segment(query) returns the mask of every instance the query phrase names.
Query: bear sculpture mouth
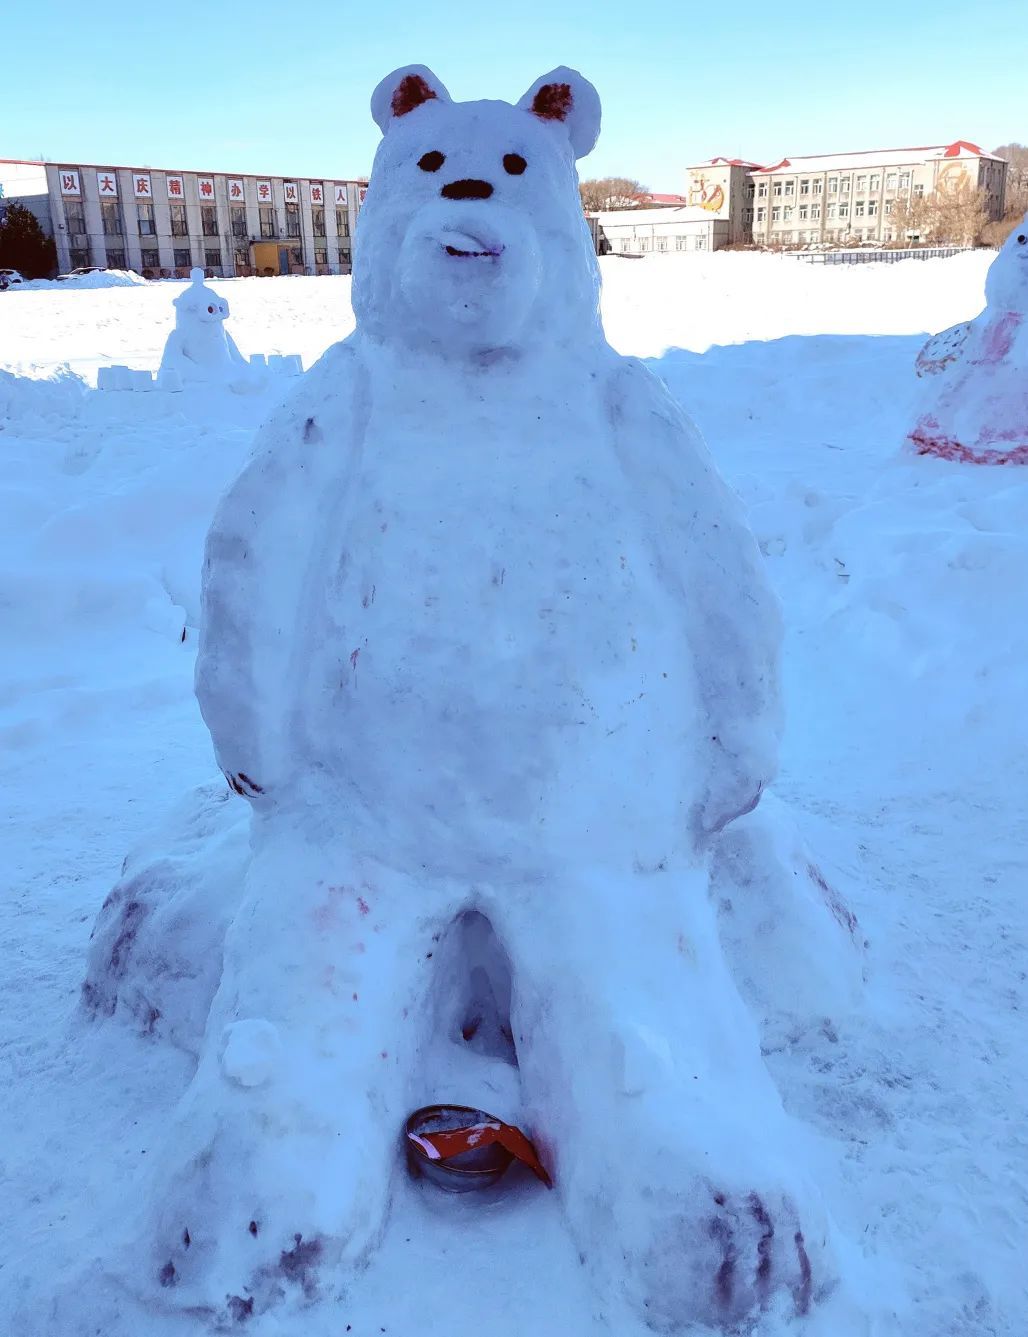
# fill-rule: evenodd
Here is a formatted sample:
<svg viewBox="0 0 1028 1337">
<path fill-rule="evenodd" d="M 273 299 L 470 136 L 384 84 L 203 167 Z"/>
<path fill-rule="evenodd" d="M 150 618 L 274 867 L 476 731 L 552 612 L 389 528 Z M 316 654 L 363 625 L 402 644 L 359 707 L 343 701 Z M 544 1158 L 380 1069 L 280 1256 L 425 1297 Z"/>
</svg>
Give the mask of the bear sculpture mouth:
<svg viewBox="0 0 1028 1337">
<path fill-rule="evenodd" d="M 503 245 L 485 238 L 467 233 L 450 231 L 444 234 L 440 239 L 440 243 L 447 256 L 465 259 L 498 259 L 504 249 Z"/>
</svg>

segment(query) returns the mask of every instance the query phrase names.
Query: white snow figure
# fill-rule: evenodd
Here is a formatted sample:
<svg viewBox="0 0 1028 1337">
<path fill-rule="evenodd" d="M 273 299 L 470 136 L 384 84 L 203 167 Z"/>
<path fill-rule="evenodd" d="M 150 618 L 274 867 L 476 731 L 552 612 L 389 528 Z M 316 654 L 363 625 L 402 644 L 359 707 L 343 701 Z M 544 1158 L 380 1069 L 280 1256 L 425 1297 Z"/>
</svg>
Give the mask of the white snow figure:
<svg viewBox="0 0 1028 1337">
<path fill-rule="evenodd" d="M 707 867 L 711 842 L 725 824 L 754 806 L 777 764 L 779 621 L 754 542 L 694 427 L 640 362 L 618 356 L 605 341 L 598 313 L 598 270 L 580 205 L 575 163 L 596 141 L 601 111 L 594 87 L 569 68 L 546 74 L 517 102 L 454 102 L 425 67 L 394 72 L 374 92 L 372 108 L 383 135 L 355 238 L 354 336 L 330 349 L 262 432 L 253 460 L 222 502 L 208 537 L 197 693 L 223 771 L 252 808 L 251 854 L 194 1078 L 158 1160 L 134 1282 L 182 1309 L 238 1319 L 285 1297 L 331 1295 L 380 1238 L 406 1173 L 398 1135 L 409 1112 L 437 1100 L 476 1105 L 529 1131 L 552 1175 L 570 1233 L 608 1303 L 630 1305 L 654 1331 L 733 1325 L 767 1305 L 803 1314 L 833 1278 L 824 1212 L 797 1167 L 802 1157 L 721 950 Z"/>
<path fill-rule="evenodd" d="M 920 416 L 908 439 L 916 453 L 967 463 L 995 465 L 1028 465 L 1028 215 L 1011 233 L 988 270 L 985 287 L 986 307 L 974 320 L 952 327 L 929 340 L 917 358 L 917 374 L 925 380 Z"/>
<path fill-rule="evenodd" d="M 176 311 L 176 324 L 165 344 L 159 374 L 178 373 L 184 382 L 229 383 L 247 376 L 250 368 L 223 325 L 229 314 L 228 302 L 204 284 L 204 271 L 200 268 L 192 268 L 190 284 L 173 301 Z"/>
</svg>

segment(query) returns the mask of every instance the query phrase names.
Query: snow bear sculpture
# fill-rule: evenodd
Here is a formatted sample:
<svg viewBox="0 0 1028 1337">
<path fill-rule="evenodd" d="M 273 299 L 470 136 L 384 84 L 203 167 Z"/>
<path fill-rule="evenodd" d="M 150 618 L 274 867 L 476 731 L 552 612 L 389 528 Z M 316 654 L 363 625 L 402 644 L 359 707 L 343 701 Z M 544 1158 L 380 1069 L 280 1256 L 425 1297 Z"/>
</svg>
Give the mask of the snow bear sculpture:
<svg viewBox="0 0 1028 1337">
<path fill-rule="evenodd" d="M 251 852 L 196 1070 L 157 1162 L 131 1279 L 171 1305 L 227 1321 L 259 1312 L 278 1298 L 325 1296 L 381 1239 L 393 1196 L 406 1189 L 399 1131 L 413 1108 L 444 1100 L 479 1106 L 530 1131 L 553 1178 L 570 1233 L 608 1306 L 630 1306 L 639 1325 L 675 1333 L 701 1322 L 729 1328 L 766 1306 L 804 1313 L 833 1278 L 825 1212 L 801 1173 L 798 1139 L 761 1059 L 757 1031 L 725 964 L 708 879 L 710 844 L 727 822 L 753 808 L 777 765 L 779 620 L 754 542 L 691 423 L 641 363 L 618 356 L 605 341 L 598 310 L 599 273 L 580 205 L 575 164 L 598 137 L 600 104 L 590 83 L 563 67 L 536 81 L 520 101 L 454 103 L 430 70 L 411 66 L 384 79 L 371 104 L 383 134 L 356 234 L 353 336 L 328 351 L 264 430 L 251 463 L 223 500 L 208 536 L 197 694 L 222 770 L 252 808 Z"/>
<path fill-rule="evenodd" d="M 165 344 L 159 374 L 176 373 L 187 383 L 228 383 L 246 376 L 249 368 L 224 326 L 229 314 L 228 303 L 205 284 L 203 268 L 192 268 L 191 282 L 173 302 L 176 309 L 176 324 Z"/>
<path fill-rule="evenodd" d="M 908 439 L 915 452 L 965 463 L 1003 465 L 1028 465 L 1028 217 L 1011 233 L 988 269 L 985 287 L 986 307 L 974 320 L 952 327 L 929 340 L 917 358 L 917 373 L 925 382 L 920 416 Z"/>
</svg>

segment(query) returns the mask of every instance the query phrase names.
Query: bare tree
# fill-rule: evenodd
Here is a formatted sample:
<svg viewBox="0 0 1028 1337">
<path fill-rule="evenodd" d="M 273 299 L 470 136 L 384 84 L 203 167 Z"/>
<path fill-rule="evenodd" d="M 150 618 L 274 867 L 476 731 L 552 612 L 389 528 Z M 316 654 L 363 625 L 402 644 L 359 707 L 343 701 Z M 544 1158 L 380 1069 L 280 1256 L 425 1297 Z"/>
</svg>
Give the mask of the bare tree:
<svg viewBox="0 0 1028 1337">
<path fill-rule="evenodd" d="M 583 208 L 587 212 L 600 212 L 632 208 L 638 205 L 640 196 L 646 193 L 646 188 L 634 179 L 613 177 L 583 181 L 579 184 Z"/>
<path fill-rule="evenodd" d="M 978 190 L 968 182 L 962 182 L 959 186 L 936 190 L 929 194 L 898 202 L 894 215 L 896 225 L 901 235 L 905 233 L 909 239 L 937 245 L 972 246 L 978 244 L 988 221 L 988 208 L 984 192 Z"/>
<path fill-rule="evenodd" d="M 1008 164 L 1006 183 L 1005 212 L 1006 217 L 1014 216 L 1021 217 L 1028 211 L 1028 146 L 1016 142 L 1012 142 L 1001 146 L 994 150 L 995 155 L 1006 160 Z"/>
</svg>

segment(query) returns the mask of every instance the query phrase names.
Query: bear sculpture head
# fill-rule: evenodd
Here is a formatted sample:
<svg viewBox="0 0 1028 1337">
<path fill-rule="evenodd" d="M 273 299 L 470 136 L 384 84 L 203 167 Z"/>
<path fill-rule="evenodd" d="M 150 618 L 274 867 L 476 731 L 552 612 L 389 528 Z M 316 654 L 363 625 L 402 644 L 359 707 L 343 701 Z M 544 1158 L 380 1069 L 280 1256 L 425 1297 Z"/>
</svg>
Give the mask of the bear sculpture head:
<svg viewBox="0 0 1028 1337">
<path fill-rule="evenodd" d="M 986 276 L 985 289 L 986 303 L 989 308 L 1028 314 L 1028 213 L 1021 223 L 1015 226 L 990 266 Z"/>
<path fill-rule="evenodd" d="M 381 341 L 458 357 L 498 350 L 519 350 L 599 335 L 597 264 L 579 196 L 575 160 L 591 151 L 599 132 L 600 104 L 594 87 L 574 71 L 562 67 L 537 80 L 516 105 L 498 101 L 453 102 L 439 80 L 425 67 L 413 66 L 397 70 L 380 83 L 372 97 L 372 113 L 383 134 L 356 229 L 353 302 L 359 328 Z"/>
<path fill-rule="evenodd" d="M 204 284 L 204 269 L 197 267 L 190 270 L 191 282 L 173 302 L 176 309 L 176 325 L 215 325 L 222 324 L 230 314 L 227 302 Z"/>
</svg>

